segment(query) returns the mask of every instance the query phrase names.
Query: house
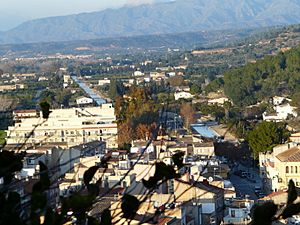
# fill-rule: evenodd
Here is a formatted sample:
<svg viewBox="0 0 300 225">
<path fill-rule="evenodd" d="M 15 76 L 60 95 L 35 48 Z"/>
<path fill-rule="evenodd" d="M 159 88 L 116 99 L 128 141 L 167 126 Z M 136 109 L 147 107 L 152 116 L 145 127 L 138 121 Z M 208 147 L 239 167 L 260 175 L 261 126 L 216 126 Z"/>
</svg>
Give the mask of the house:
<svg viewBox="0 0 300 225">
<path fill-rule="evenodd" d="M 159 80 L 163 80 L 166 79 L 166 75 L 165 72 L 150 72 L 150 78 L 153 80 L 157 80 L 155 81 Z"/>
<path fill-rule="evenodd" d="M 110 80 L 107 78 L 106 78 L 99 80 L 98 83 L 99 86 L 102 86 L 110 84 Z"/>
<path fill-rule="evenodd" d="M 288 185 L 289 180 L 292 179 L 297 187 L 300 187 L 300 147 L 297 143 L 291 142 L 286 144 L 277 146 L 273 148 L 273 152 L 261 153 L 259 155 L 260 171 L 260 175 L 263 181 L 264 188 L 267 193 L 276 192 L 276 191 L 286 189 Z"/>
<path fill-rule="evenodd" d="M 36 118 L 40 116 L 37 110 L 31 109 L 33 110 L 17 110 L 13 111 L 13 117 L 15 121 L 20 119 L 31 118 Z"/>
<path fill-rule="evenodd" d="M 290 139 L 291 143 L 292 142 L 300 143 L 300 132 L 295 133 L 291 134 Z"/>
<path fill-rule="evenodd" d="M 193 95 L 191 93 L 184 91 L 177 91 L 179 92 L 175 92 L 174 95 L 175 100 L 184 99 L 189 99 L 193 98 Z"/>
<path fill-rule="evenodd" d="M 48 81 L 48 78 L 44 76 L 42 76 L 38 78 L 38 81 Z"/>
<path fill-rule="evenodd" d="M 144 76 L 144 73 L 140 71 L 134 71 L 133 76 Z"/>
<path fill-rule="evenodd" d="M 277 96 L 273 96 L 275 97 L 271 98 L 271 103 L 275 106 L 281 105 L 285 100 L 290 101 L 292 100 L 290 99 L 285 98 L 287 97 Z"/>
<path fill-rule="evenodd" d="M 223 222 L 224 225 L 229 224 L 249 224 L 251 221 L 250 213 L 251 209 L 254 204 L 254 200 L 242 199 L 232 199 L 225 201 L 226 208 L 224 217 Z"/>
<path fill-rule="evenodd" d="M 289 104 L 289 103 L 285 103 L 287 104 L 274 106 L 274 113 L 269 114 L 266 112 L 263 113 L 263 120 L 268 121 L 272 121 L 277 122 L 282 121 L 288 119 L 289 116 L 297 117 L 297 115 L 298 115 L 296 111 L 297 107 L 294 107 Z"/>
<path fill-rule="evenodd" d="M 224 200 L 224 193 L 223 189 L 210 185 L 204 182 L 196 182 L 192 183 L 182 180 L 169 180 L 161 185 L 150 197 L 148 201 L 152 203 L 150 207 L 147 203 L 147 208 L 143 209 L 142 205 L 138 212 L 142 214 L 149 213 L 156 209 L 166 209 L 164 215 L 179 218 L 181 219 L 181 224 L 205 225 L 208 224 L 220 224 L 223 218 Z M 125 192 L 135 196 L 139 199 L 143 198 L 143 193 L 147 193 L 143 184 L 136 183 L 135 186 L 128 188 Z M 171 210 L 166 210 L 171 206 Z"/>
<path fill-rule="evenodd" d="M 216 98 L 208 100 L 208 104 L 211 105 L 216 104 L 221 106 L 225 104 L 224 103 L 229 101 L 230 100 L 226 97 L 219 97 L 221 98 Z"/>
<path fill-rule="evenodd" d="M 9 91 L 20 89 L 24 89 L 25 88 L 24 84 L 13 84 L 9 85 L 0 85 L 0 92 Z"/>
<path fill-rule="evenodd" d="M 88 105 L 93 104 L 93 99 L 92 98 L 84 97 L 80 97 L 76 99 L 77 106 L 78 105 Z"/>
<path fill-rule="evenodd" d="M 213 156 L 215 155 L 215 151 L 214 144 L 213 142 L 206 142 L 202 143 L 198 142 L 194 142 L 196 143 L 193 143 L 193 155 L 200 155 Z"/>
</svg>

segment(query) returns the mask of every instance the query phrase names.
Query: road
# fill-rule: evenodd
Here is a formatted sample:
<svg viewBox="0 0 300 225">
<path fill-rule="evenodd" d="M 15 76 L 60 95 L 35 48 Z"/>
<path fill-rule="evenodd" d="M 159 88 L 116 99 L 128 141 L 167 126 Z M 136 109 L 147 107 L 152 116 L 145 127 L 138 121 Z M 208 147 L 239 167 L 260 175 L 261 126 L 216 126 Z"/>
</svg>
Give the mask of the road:
<svg viewBox="0 0 300 225">
<path fill-rule="evenodd" d="M 239 165 L 233 170 L 242 170 L 250 173 L 253 181 L 252 182 L 248 179 L 247 178 L 243 178 L 239 176 L 233 174 L 230 176 L 230 180 L 234 187 L 235 187 L 236 191 L 238 197 L 248 195 L 250 199 L 255 200 L 257 200 L 257 196 L 255 194 L 254 190 L 255 186 L 261 186 L 261 180 L 259 176 L 258 171 L 252 169 L 241 165 Z"/>
</svg>

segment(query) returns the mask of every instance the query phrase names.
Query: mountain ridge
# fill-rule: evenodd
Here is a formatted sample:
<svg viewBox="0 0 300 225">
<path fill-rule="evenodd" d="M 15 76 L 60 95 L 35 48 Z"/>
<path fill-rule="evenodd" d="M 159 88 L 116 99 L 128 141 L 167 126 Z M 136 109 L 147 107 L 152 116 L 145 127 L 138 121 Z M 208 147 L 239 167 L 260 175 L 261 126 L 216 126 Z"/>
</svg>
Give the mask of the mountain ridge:
<svg viewBox="0 0 300 225">
<path fill-rule="evenodd" d="M 55 41 L 63 41 L 84 40 L 100 38 L 110 38 L 128 36 L 160 34 L 186 32 L 206 30 L 213 30 L 239 28 L 249 28 L 291 24 L 300 22 L 300 1 L 290 0 L 244 0 L 240 1 L 236 0 L 224 0 L 221 4 L 219 0 L 212 0 L 208 2 L 204 0 L 176 0 L 178 1 L 163 2 L 133 6 L 127 6 L 117 9 L 108 9 L 96 12 L 75 14 L 66 16 L 60 16 L 37 19 L 25 22 L 18 26 L 6 32 L 0 32 L 0 44 L 17 43 L 29 43 Z"/>
</svg>

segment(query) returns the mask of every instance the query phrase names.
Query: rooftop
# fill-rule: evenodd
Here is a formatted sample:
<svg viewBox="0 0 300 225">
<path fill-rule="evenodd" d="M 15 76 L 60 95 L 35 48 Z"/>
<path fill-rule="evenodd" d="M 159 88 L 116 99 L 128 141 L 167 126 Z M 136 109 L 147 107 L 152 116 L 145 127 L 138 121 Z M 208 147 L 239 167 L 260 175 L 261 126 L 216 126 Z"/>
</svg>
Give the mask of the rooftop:
<svg viewBox="0 0 300 225">
<path fill-rule="evenodd" d="M 300 162 L 300 149 L 298 147 L 295 147 L 291 148 L 281 153 L 276 156 L 281 162 Z"/>
</svg>

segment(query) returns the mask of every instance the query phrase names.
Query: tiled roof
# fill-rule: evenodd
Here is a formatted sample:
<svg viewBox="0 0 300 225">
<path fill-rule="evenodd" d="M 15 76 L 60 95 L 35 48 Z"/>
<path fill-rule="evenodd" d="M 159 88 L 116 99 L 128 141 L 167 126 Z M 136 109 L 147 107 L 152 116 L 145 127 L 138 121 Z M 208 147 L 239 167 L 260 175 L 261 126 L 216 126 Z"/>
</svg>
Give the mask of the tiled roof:
<svg viewBox="0 0 300 225">
<path fill-rule="evenodd" d="M 276 156 L 280 161 L 285 162 L 300 162 L 300 149 L 298 147 L 294 147 L 292 148 L 287 150 L 281 153 Z"/>
<path fill-rule="evenodd" d="M 206 142 L 202 143 L 193 143 L 194 147 L 214 147 L 214 146 L 213 142 Z"/>
</svg>

